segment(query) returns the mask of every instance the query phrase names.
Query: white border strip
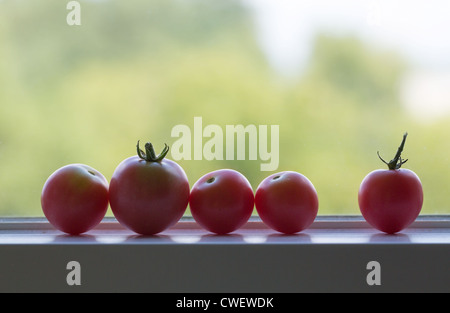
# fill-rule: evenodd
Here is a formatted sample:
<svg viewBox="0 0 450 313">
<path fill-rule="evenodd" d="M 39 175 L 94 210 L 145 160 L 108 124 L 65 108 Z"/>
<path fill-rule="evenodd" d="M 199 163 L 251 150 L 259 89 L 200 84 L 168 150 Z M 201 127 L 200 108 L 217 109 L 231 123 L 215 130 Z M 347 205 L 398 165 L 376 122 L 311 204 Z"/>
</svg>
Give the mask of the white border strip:
<svg viewBox="0 0 450 313">
<path fill-rule="evenodd" d="M 362 216 L 352 215 L 330 215 L 328 216 L 318 216 L 314 222 L 309 228 L 312 229 L 352 229 L 371 228 L 369 224 L 364 220 Z M 4 217 L 0 219 L 0 231 L 39 231 L 54 230 L 53 226 L 44 217 Z M 450 229 L 450 215 L 424 215 L 418 217 L 416 220 L 409 228 L 415 228 L 446 229 Z M 119 224 L 114 217 L 105 217 L 103 220 L 95 229 L 100 230 L 126 230 L 123 226 Z M 170 229 L 185 229 L 200 230 L 199 226 L 191 216 L 185 216 L 175 225 Z M 258 216 L 252 216 L 248 222 L 241 228 L 246 229 L 268 229 L 268 227 L 262 222 Z"/>
</svg>

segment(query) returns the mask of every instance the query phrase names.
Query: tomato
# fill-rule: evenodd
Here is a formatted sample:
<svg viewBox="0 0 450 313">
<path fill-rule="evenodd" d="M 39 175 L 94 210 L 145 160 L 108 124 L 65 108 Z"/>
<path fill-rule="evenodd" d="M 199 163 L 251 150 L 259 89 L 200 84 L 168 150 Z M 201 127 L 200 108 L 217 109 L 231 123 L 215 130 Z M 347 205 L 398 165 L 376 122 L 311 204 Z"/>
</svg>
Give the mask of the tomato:
<svg viewBox="0 0 450 313">
<path fill-rule="evenodd" d="M 299 232 L 307 228 L 312 224 L 316 217 L 318 212 L 318 198 L 317 193 L 313 185 L 308 178 L 299 173 L 291 171 L 280 172 L 269 176 L 262 181 L 258 187 L 255 194 L 255 206 L 259 216 L 264 223 L 271 228 L 279 232 L 287 234 L 291 234 Z"/>
<path fill-rule="evenodd" d="M 70 164 L 55 171 L 47 180 L 44 185 L 41 196 L 41 204 L 43 212 L 50 223 L 57 229 L 69 234 L 76 235 L 86 232 L 99 224 L 105 215 L 108 208 L 108 183 L 105 177 L 98 171 L 86 165 L 80 164 Z"/>
<path fill-rule="evenodd" d="M 252 187 L 246 177 L 237 171 L 229 169 L 221 169 L 207 174 L 200 178 L 192 187 L 189 202 L 191 213 L 196 222 L 205 229 L 216 234 L 226 234 L 235 231 L 244 225 L 249 219 L 253 211 L 254 205 L 254 195 Z"/>
<path fill-rule="evenodd" d="M 418 176 L 412 170 L 400 168 L 407 160 L 402 160 L 401 156 L 407 136 L 406 132 L 393 160 L 388 163 L 379 156 L 382 161 L 388 166 L 388 169 L 381 169 L 375 170 L 368 174 L 362 181 L 358 194 L 358 201 L 361 213 L 365 219 L 370 225 L 379 230 L 386 233 L 391 234 L 398 232 L 409 226 L 417 217 L 420 213 L 423 202 L 423 191 L 421 182 Z"/>
<path fill-rule="evenodd" d="M 138 141 L 137 150 L 139 155 L 130 157 L 121 162 L 113 173 L 110 184 L 110 204 L 113 214 L 120 224 L 141 235 L 153 235 L 161 232 L 173 225 L 181 218 L 187 208 L 190 189 L 187 176 L 182 167 L 175 162 L 166 158 L 169 148 L 167 144 L 159 156 L 156 156 L 151 142 L 145 145 L 146 152 L 140 150 Z"/>
</svg>

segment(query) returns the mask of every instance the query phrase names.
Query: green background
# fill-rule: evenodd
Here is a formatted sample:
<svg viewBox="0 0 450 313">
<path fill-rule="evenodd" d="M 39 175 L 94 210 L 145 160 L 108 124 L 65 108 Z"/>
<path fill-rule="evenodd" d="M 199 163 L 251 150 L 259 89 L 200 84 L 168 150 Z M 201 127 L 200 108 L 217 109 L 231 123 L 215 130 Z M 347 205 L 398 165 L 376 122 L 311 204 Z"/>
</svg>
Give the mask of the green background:
<svg viewBox="0 0 450 313">
<path fill-rule="evenodd" d="M 66 2 L 54 0 L 31 1 L 19 0 L 2 0 L 0 4 L 0 216 L 41 216 L 40 195 L 44 182 L 53 171 L 69 163 L 84 163 L 98 169 L 109 180 L 115 168 L 123 159 L 135 154 L 137 140 L 152 142 L 157 150 L 176 141 L 171 136 L 171 128 L 182 123 L 193 129 L 194 116 L 202 117 L 203 125 L 216 124 L 224 130 L 226 125 L 279 125 L 280 164 L 277 171 L 290 170 L 301 172 L 313 182 L 319 195 L 319 214 L 359 214 L 357 194 L 362 178 L 372 170 L 385 167 L 377 157 L 377 150 L 387 161 L 393 157 L 405 131 L 409 133 L 403 156 L 410 160 L 403 166 L 416 172 L 422 181 L 425 195 L 423 214 L 450 213 L 448 201 L 450 143 L 449 139 L 450 119 L 444 117 L 432 123 L 420 123 L 405 110 L 398 98 L 399 79 L 410 67 L 405 58 L 394 52 L 367 45 L 352 35 L 333 36 L 318 32 L 312 44 L 312 54 L 304 72 L 288 79 L 276 73 L 269 65 L 256 40 L 249 11 L 237 1 L 170 0 L 150 1 L 80 1 L 82 9 L 82 26 L 68 26 Z M 263 178 L 273 173 L 260 171 L 261 160 L 212 160 L 182 160 L 178 163 L 185 169 L 191 185 L 206 172 L 222 168 L 232 168 L 244 174 L 255 189 Z"/>
</svg>

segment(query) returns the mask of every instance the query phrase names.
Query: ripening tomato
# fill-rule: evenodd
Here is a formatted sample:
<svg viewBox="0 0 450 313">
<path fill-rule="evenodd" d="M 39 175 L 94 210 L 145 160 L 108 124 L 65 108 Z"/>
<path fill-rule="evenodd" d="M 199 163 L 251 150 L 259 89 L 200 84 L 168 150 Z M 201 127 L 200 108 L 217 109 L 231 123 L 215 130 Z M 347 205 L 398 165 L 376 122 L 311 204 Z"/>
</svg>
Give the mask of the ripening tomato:
<svg viewBox="0 0 450 313">
<path fill-rule="evenodd" d="M 258 187 L 255 194 L 255 206 L 259 216 L 266 225 L 275 230 L 287 234 L 291 234 L 299 232 L 307 228 L 312 224 L 316 217 L 318 212 L 318 198 L 316 190 L 310 180 L 302 174 L 291 171 L 280 172 L 269 176 L 262 181 Z"/>
<path fill-rule="evenodd" d="M 57 229 L 69 234 L 76 235 L 86 232 L 99 224 L 105 215 L 108 208 L 108 183 L 105 177 L 99 172 L 91 167 L 81 164 L 70 164 L 59 169 L 52 174 L 47 180 L 44 185 L 41 196 L 41 204 L 44 214 L 50 223 Z"/>
<path fill-rule="evenodd" d="M 205 229 L 216 234 L 226 234 L 235 231 L 244 225 L 249 219 L 253 211 L 254 205 L 254 195 L 252 187 L 246 177 L 237 171 L 229 169 L 221 169 L 205 175 L 198 180 L 192 188 L 189 201 L 191 213 L 196 222 Z"/>
<path fill-rule="evenodd" d="M 393 160 L 388 163 L 379 156 L 382 161 L 388 166 L 388 169 L 379 169 L 371 172 L 362 181 L 358 194 L 358 201 L 361 212 L 366 221 L 375 228 L 386 233 L 391 234 L 401 231 L 415 221 L 420 213 L 423 202 L 423 191 L 421 182 L 418 176 L 412 170 L 400 168 L 407 160 L 402 160 L 401 156 L 407 136 L 406 132 Z"/>
<path fill-rule="evenodd" d="M 165 158 L 170 148 L 166 145 L 160 156 L 156 156 L 151 142 L 145 145 L 146 152 L 140 150 L 138 141 L 137 149 L 138 155 L 126 159 L 119 164 L 112 176 L 110 184 L 110 205 L 113 213 L 118 222 L 136 233 L 144 235 L 153 235 L 163 231 L 176 223 L 182 216 L 187 208 L 190 189 L 187 176 L 181 166 L 175 162 Z"/>
</svg>

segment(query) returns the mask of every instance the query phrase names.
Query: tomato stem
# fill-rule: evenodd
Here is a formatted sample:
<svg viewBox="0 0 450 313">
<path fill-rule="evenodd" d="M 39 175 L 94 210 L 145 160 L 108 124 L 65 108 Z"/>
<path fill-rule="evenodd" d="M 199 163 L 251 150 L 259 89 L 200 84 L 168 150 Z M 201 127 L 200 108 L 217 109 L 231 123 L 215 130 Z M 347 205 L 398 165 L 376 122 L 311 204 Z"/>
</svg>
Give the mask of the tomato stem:
<svg viewBox="0 0 450 313">
<path fill-rule="evenodd" d="M 140 158 L 148 162 L 158 162 L 162 160 L 167 154 L 169 150 L 169 146 L 166 144 L 161 153 L 157 156 L 156 155 L 153 145 L 149 142 L 145 144 L 145 153 L 144 151 L 140 149 L 139 145 L 140 141 L 138 139 L 137 146 L 137 153 Z"/>
<path fill-rule="evenodd" d="M 386 164 L 390 170 L 400 169 L 401 166 L 408 161 L 408 159 L 404 160 L 401 158 L 401 154 L 404 148 L 405 143 L 407 135 L 407 131 L 403 136 L 402 142 L 398 148 L 397 152 L 393 159 L 389 162 L 386 162 L 380 155 L 378 151 L 377 152 L 378 156 L 382 162 Z"/>
</svg>

